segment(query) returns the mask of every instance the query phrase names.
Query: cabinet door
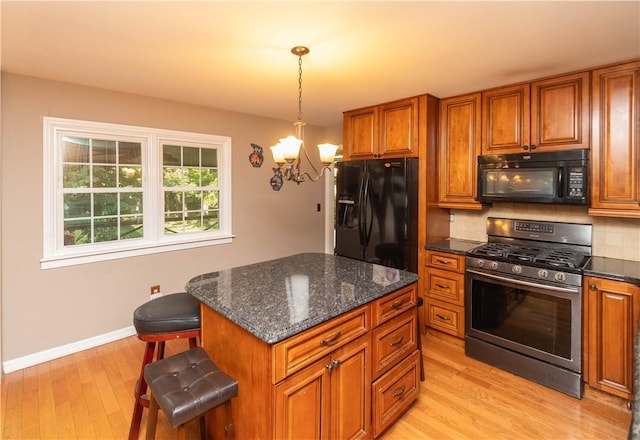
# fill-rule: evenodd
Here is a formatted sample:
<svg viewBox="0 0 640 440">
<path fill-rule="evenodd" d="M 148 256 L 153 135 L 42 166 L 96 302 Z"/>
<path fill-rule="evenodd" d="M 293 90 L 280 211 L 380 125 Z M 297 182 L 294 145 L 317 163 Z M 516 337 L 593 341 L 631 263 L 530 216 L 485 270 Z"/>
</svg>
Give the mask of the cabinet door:
<svg viewBox="0 0 640 440">
<path fill-rule="evenodd" d="M 331 359 L 327 356 L 304 370 L 286 379 L 275 387 L 275 398 L 276 402 L 275 415 L 275 439 L 329 439 L 330 397 L 330 379 Z"/>
<path fill-rule="evenodd" d="M 592 99 L 593 115 L 592 138 L 590 215 L 640 218 L 640 62 L 634 62 L 594 71 L 592 81 Z"/>
<path fill-rule="evenodd" d="M 365 108 L 346 112 L 344 114 L 343 137 L 344 146 L 343 148 L 344 160 L 373 158 L 377 153 L 378 137 L 378 120 L 379 108 L 375 106 Z"/>
<path fill-rule="evenodd" d="M 640 287 L 622 282 L 585 276 L 584 294 L 586 299 L 584 331 L 585 339 L 585 379 L 590 386 L 616 395 L 626 399 L 633 399 L 633 370 L 634 342 L 640 313 Z"/>
<path fill-rule="evenodd" d="M 482 154 L 520 153 L 526 151 L 523 147 L 528 146 L 530 137 L 530 88 L 528 84 L 513 86 L 490 90 L 482 93 Z"/>
<path fill-rule="evenodd" d="M 442 100 L 440 104 L 440 141 L 438 146 L 439 186 L 439 201 L 438 206 L 445 208 L 470 209 L 482 209 L 483 205 L 475 200 L 476 192 L 477 156 L 481 154 L 481 115 L 480 111 L 481 93 L 469 95 Z"/>
<path fill-rule="evenodd" d="M 552 78 L 531 83 L 531 138 L 530 143 L 538 150 L 559 150 L 589 148 L 590 114 L 589 116 L 590 94 L 589 72 L 575 74 Z"/>
<path fill-rule="evenodd" d="M 414 97 L 380 105 L 380 144 L 377 157 L 404 157 L 417 156 L 418 152 L 418 98 Z"/>
<path fill-rule="evenodd" d="M 332 355 L 331 388 L 330 408 L 331 414 L 331 439 L 362 439 L 371 438 L 371 336 L 367 335 L 339 349 Z"/>
</svg>

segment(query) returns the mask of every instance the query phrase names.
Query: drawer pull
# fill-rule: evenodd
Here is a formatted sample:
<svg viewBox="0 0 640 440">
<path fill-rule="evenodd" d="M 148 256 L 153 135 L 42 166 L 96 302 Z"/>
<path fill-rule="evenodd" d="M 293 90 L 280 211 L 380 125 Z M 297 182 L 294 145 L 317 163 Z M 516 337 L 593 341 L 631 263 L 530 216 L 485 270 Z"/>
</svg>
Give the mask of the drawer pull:
<svg viewBox="0 0 640 440">
<path fill-rule="evenodd" d="M 448 321 L 452 320 L 450 319 L 452 318 L 448 317 L 438 314 L 435 315 L 442 320 Z"/>
<path fill-rule="evenodd" d="M 394 309 L 397 310 L 403 307 L 404 303 L 405 303 L 405 299 L 401 299 L 401 300 L 395 302 L 390 306 Z"/>
<path fill-rule="evenodd" d="M 339 338 L 341 335 L 341 331 L 337 331 L 336 334 L 329 338 L 321 340 L 321 345 L 331 345 L 335 343 Z"/>
<path fill-rule="evenodd" d="M 447 290 L 451 288 L 448 286 L 437 283 L 436 282 L 436 287 L 437 287 L 441 289 L 447 289 Z"/>
<path fill-rule="evenodd" d="M 398 339 L 390 343 L 390 346 L 395 347 L 393 346 L 397 346 L 401 344 L 404 338 L 404 337 L 402 334 Z"/>
<path fill-rule="evenodd" d="M 398 391 L 392 394 L 392 397 L 395 398 L 401 397 L 405 392 L 406 390 L 406 388 L 404 384 Z"/>
<path fill-rule="evenodd" d="M 439 259 L 436 259 L 437 262 L 441 264 L 450 265 L 451 265 L 451 261 Z"/>
</svg>

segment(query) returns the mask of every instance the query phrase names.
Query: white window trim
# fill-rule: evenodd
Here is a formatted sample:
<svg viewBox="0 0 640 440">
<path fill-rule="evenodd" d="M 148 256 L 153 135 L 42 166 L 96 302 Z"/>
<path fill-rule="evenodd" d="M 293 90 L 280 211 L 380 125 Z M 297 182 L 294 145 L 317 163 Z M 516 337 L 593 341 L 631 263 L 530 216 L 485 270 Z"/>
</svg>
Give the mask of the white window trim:
<svg viewBox="0 0 640 440">
<path fill-rule="evenodd" d="M 233 240 L 231 212 L 231 137 L 88 121 L 43 117 L 43 256 L 40 261 L 42 269 L 61 267 L 193 248 L 228 243 Z M 124 138 L 134 138 L 142 143 L 143 190 L 146 195 L 143 208 L 144 234 L 143 239 L 129 240 L 72 248 L 63 248 L 61 241 L 60 227 L 62 219 L 60 211 L 62 203 L 55 179 L 62 179 L 56 168 L 59 164 L 61 152 L 56 148 L 55 139 L 62 133 L 74 136 L 84 136 L 88 132 L 94 135 L 102 132 L 109 136 L 120 136 Z M 162 209 L 162 188 L 160 171 L 162 167 L 161 142 L 176 142 L 215 145 L 218 151 L 219 213 L 220 229 L 215 232 L 180 234 L 165 237 L 163 232 Z"/>
</svg>

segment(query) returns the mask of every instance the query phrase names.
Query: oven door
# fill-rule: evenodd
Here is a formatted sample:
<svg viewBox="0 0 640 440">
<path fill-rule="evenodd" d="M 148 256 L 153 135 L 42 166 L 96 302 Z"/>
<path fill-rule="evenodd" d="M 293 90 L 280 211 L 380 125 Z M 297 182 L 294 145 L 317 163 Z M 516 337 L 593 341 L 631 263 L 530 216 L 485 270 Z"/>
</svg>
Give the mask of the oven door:
<svg viewBox="0 0 640 440">
<path fill-rule="evenodd" d="M 582 305 L 580 287 L 566 286 L 552 286 L 470 269 L 466 269 L 466 335 L 492 344 L 504 348 L 580 373 L 582 369 L 581 359 Z"/>
</svg>

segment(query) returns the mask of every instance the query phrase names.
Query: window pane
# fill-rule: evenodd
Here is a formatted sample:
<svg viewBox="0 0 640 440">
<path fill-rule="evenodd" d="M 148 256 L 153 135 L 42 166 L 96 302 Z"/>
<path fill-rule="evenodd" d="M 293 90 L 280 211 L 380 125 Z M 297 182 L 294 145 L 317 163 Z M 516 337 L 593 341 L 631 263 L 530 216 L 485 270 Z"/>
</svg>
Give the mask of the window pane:
<svg viewBox="0 0 640 440">
<path fill-rule="evenodd" d="M 117 217 L 111 217 L 109 218 L 100 218 L 94 220 L 94 242 L 99 242 L 114 241 L 118 239 L 117 230 Z"/>
<path fill-rule="evenodd" d="M 217 171 L 216 169 L 202 169 L 201 172 L 201 177 L 202 179 L 201 184 L 203 187 L 206 186 L 218 186 Z"/>
<path fill-rule="evenodd" d="M 211 210 L 206 212 L 203 218 L 203 230 L 215 230 L 219 229 L 218 211 Z"/>
<path fill-rule="evenodd" d="M 203 193 L 204 200 L 203 207 L 204 210 L 211 209 L 218 209 L 219 207 L 219 191 L 208 191 Z"/>
<path fill-rule="evenodd" d="M 165 167 L 163 170 L 163 184 L 165 187 L 180 186 L 182 185 L 182 169 L 180 168 Z"/>
<path fill-rule="evenodd" d="M 93 163 L 116 164 L 116 141 L 98 140 L 94 139 L 92 142 L 92 159 Z"/>
<path fill-rule="evenodd" d="M 91 213 L 91 194 L 64 194 L 63 200 L 64 206 L 64 218 L 90 217 Z"/>
<path fill-rule="evenodd" d="M 143 237 L 143 216 L 128 216 L 121 218 L 120 231 L 120 240 L 139 238 Z"/>
<path fill-rule="evenodd" d="M 122 166 L 118 168 L 120 169 L 119 177 L 120 175 L 119 186 L 122 187 L 142 187 L 142 171 L 141 167 L 136 167 Z"/>
<path fill-rule="evenodd" d="M 141 144 L 132 142 L 118 142 L 119 162 L 121 164 L 142 164 L 141 151 Z"/>
<path fill-rule="evenodd" d="M 184 170 L 184 174 L 183 185 L 188 186 L 200 186 L 200 168 L 188 168 Z"/>
<path fill-rule="evenodd" d="M 164 226 L 165 230 L 165 234 L 169 235 L 170 234 L 180 233 L 183 232 L 182 219 L 182 213 L 173 213 L 169 214 L 165 214 L 165 221 Z"/>
<path fill-rule="evenodd" d="M 185 191 L 185 206 L 188 211 L 192 211 L 197 210 L 199 213 L 202 208 L 202 191 Z"/>
<path fill-rule="evenodd" d="M 199 212 L 195 213 L 187 213 L 187 218 L 185 224 L 185 228 L 186 232 L 198 232 L 202 230 L 202 226 L 200 214 Z"/>
<path fill-rule="evenodd" d="M 116 166 L 93 166 L 93 187 L 98 188 L 116 188 Z"/>
<path fill-rule="evenodd" d="M 90 243 L 91 233 L 91 229 L 90 220 L 87 219 L 83 220 L 66 220 L 64 223 L 64 246 Z"/>
<path fill-rule="evenodd" d="M 183 147 L 183 166 L 193 166 L 198 167 L 200 164 L 199 156 L 200 150 L 199 148 L 189 147 Z"/>
<path fill-rule="evenodd" d="M 163 165 L 174 165 L 181 166 L 181 146 L 165 145 L 163 147 Z"/>
<path fill-rule="evenodd" d="M 202 166 L 205 167 L 217 167 L 217 150 L 215 149 L 208 149 L 203 148 L 201 151 L 202 157 Z"/>
<path fill-rule="evenodd" d="M 63 137 L 63 162 L 88 163 L 89 161 L 89 140 L 82 138 Z"/>
<path fill-rule="evenodd" d="M 141 193 L 120 193 L 120 215 L 133 214 L 141 214 L 143 211 L 142 198 L 143 194 Z"/>
<path fill-rule="evenodd" d="M 166 212 L 176 212 L 176 211 L 181 213 L 183 209 L 182 198 L 182 191 L 165 191 L 164 196 L 165 205 L 164 210 Z"/>
<path fill-rule="evenodd" d="M 63 188 L 74 188 L 89 187 L 89 165 L 63 165 Z"/>
<path fill-rule="evenodd" d="M 94 216 L 110 216 L 117 215 L 118 211 L 117 202 L 117 193 L 99 193 L 94 195 Z"/>
</svg>

